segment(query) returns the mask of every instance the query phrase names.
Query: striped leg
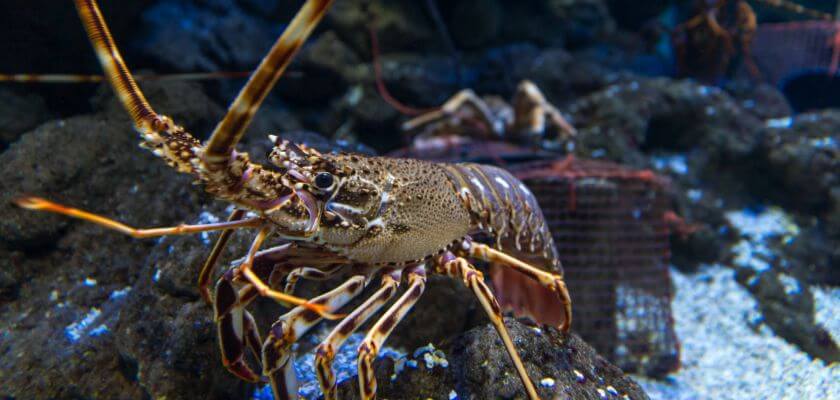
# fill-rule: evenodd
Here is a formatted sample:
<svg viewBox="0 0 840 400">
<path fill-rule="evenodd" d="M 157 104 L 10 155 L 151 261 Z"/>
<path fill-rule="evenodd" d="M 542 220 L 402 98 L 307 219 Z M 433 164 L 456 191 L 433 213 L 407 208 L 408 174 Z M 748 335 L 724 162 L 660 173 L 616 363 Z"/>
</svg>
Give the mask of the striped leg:
<svg viewBox="0 0 840 400">
<path fill-rule="evenodd" d="M 520 358 L 505 326 L 501 309 L 490 289 L 484 282 L 483 274 L 477 270 L 464 258 L 456 257 L 450 253 L 446 253 L 436 267 L 436 272 L 455 278 L 461 278 L 465 285 L 473 291 L 502 339 L 505 346 L 524 385 L 530 399 L 540 400 L 536 390 Z"/>
<path fill-rule="evenodd" d="M 291 347 L 297 340 L 322 319 L 320 315 L 310 310 L 299 306 L 279 318 L 272 326 L 270 332 L 263 345 L 262 350 L 263 374 L 269 377 L 275 399 L 297 399 L 297 383 L 294 371 L 294 362 Z M 363 290 L 367 278 L 363 275 L 356 275 L 337 288 L 312 300 L 311 303 L 324 306 L 329 312 L 335 312 Z"/>
<path fill-rule="evenodd" d="M 460 91 L 440 107 L 440 109 L 421 115 L 403 123 L 402 128 L 403 131 L 415 131 L 419 128 L 441 120 L 456 114 L 465 109 L 471 109 L 479 121 L 486 125 L 490 132 L 498 136 L 502 136 L 505 127 L 494 123 L 493 115 L 486 103 L 480 98 L 471 89 L 466 89 Z"/>
<path fill-rule="evenodd" d="M 373 368 L 373 363 L 382 345 L 394 328 L 405 316 L 419 299 L 425 289 L 426 277 L 426 269 L 422 265 L 405 271 L 409 285 L 406 291 L 379 319 L 370 330 L 358 349 L 358 379 L 361 399 L 366 400 L 375 399 L 377 386 Z"/>
<path fill-rule="evenodd" d="M 320 316 L 332 319 L 337 319 L 337 316 L 327 311 L 323 305 L 310 302 L 303 299 L 280 292 L 273 289 L 262 280 L 255 271 L 253 267 L 259 249 L 267 238 L 272 232 L 272 227 L 264 227 L 258 234 L 251 246 L 247 255 L 244 260 L 238 267 L 238 273 L 248 281 L 260 295 L 271 298 L 282 303 L 290 304 L 303 307 L 320 315 Z M 283 248 L 288 249 L 291 245 Z"/>
<path fill-rule="evenodd" d="M 224 249 L 234 231 L 226 230 L 221 233 L 209 255 L 202 267 L 199 274 L 198 283 L 199 291 L 202 297 L 208 305 L 213 303 L 208 289 L 209 283 L 219 257 Z M 228 222 L 232 222 L 240 220 L 244 215 L 246 211 L 237 209 L 232 212 L 228 218 Z"/>
<path fill-rule="evenodd" d="M 504 253 L 494 249 L 484 244 L 473 242 L 465 242 L 466 249 L 465 250 L 467 256 L 491 263 L 496 263 L 510 267 L 536 281 L 550 291 L 557 293 L 560 302 L 564 308 L 564 321 L 559 328 L 566 333 L 571 326 L 572 316 L 571 299 L 562 275 L 551 273 L 534 267 Z"/>
<path fill-rule="evenodd" d="M 237 143 L 238 143 L 265 97 L 273 87 L 306 39 L 324 15 L 331 4 L 332 0 L 308 0 L 290 23 L 264 58 L 230 106 L 227 113 L 217 126 L 208 141 L 204 156 L 205 165 L 213 171 L 225 168 Z"/>
<path fill-rule="evenodd" d="M 303 278 L 309 280 L 321 281 L 329 279 L 337 274 L 338 272 L 343 270 L 346 265 L 342 264 L 335 264 L 326 269 L 322 269 L 310 267 L 302 267 L 294 269 L 286 275 L 286 280 L 284 288 L 284 293 L 291 294 L 294 292 L 296 285 L 300 278 Z"/>
<path fill-rule="evenodd" d="M 226 274 L 217 282 L 213 305 L 223 364 L 229 371 L 241 379 L 250 382 L 259 382 L 260 376 L 246 363 L 244 348 L 247 344 L 256 358 L 259 358 L 261 341 L 255 321 L 249 312 L 244 309 L 256 296 L 256 292 L 250 284 L 238 292 L 233 286 L 230 275 Z"/>
<path fill-rule="evenodd" d="M 533 136 L 543 136 L 549 131 L 555 131 L 558 136 L 568 138 L 576 135 L 576 130 L 551 103 L 549 103 L 537 86 L 529 80 L 524 80 L 518 85 L 512 100 L 512 106 L 515 114 L 513 131 L 520 134 L 527 134 Z"/>
<path fill-rule="evenodd" d="M 382 273 L 381 288 L 351 313 L 334 328 L 329 335 L 316 349 L 315 368 L 325 400 L 337 400 L 335 376 L 332 367 L 334 357 L 336 352 L 346 340 L 351 335 L 375 313 L 395 295 L 401 276 L 401 270 L 390 272 Z"/>
</svg>

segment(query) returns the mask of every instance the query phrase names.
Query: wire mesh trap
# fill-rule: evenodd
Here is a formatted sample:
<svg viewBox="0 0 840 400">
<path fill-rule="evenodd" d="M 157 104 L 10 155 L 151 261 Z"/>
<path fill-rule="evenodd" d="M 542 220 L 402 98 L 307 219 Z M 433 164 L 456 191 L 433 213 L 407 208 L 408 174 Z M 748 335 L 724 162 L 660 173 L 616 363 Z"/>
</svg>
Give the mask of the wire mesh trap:
<svg viewBox="0 0 840 400">
<path fill-rule="evenodd" d="M 830 76 L 836 75 L 840 61 L 840 23 L 832 21 L 798 21 L 783 23 L 763 24 L 759 25 L 751 47 L 751 51 L 756 63 L 764 76 L 768 81 L 777 84 L 781 84 L 792 77 L 809 71 L 813 73 L 820 72 Z"/>
<path fill-rule="evenodd" d="M 633 170 L 614 163 L 580 159 L 570 156 L 564 159 L 525 163 L 507 167 L 528 186 L 537 197 L 556 243 L 574 305 L 573 329 L 604 356 L 626 371 L 660 376 L 679 367 L 679 344 L 675 333 L 671 309 L 672 296 L 669 273 L 670 248 L 669 241 L 671 218 L 666 180 L 647 170 Z"/>
</svg>

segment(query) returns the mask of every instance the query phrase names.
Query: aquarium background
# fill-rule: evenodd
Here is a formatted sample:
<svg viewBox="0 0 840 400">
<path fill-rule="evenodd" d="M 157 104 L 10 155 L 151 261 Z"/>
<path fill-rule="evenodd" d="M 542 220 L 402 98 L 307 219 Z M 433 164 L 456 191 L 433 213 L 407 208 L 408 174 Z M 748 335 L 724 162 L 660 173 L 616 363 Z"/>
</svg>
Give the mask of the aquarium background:
<svg viewBox="0 0 840 400">
<path fill-rule="evenodd" d="M 382 1 L 338 0 L 261 109 L 241 146 L 259 160 L 271 147 L 265 135 L 276 134 L 325 149 L 384 154 L 399 151 L 430 159 L 400 129 L 411 113 L 438 107 L 462 88 L 509 101 L 521 80 L 532 80 L 576 129 L 576 135 L 565 143 L 517 143 L 513 136 L 493 139 L 520 147 L 514 157 L 508 149 L 480 147 L 447 152 L 448 161 L 475 159 L 511 167 L 532 160 L 592 159 L 628 171 L 647 171 L 663 182 L 655 202 L 661 210 L 664 247 L 639 271 L 622 262 L 593 260 L 591 264 L 612 266 L 571 288 L 573 299 L 627 298 L 656 300 L 622 303 L 634 316 L 607 306 L 574 328 L 598 353 L 624 369 L 641 387 L 591 358 L 566 360 L 552 333 L 517 324 L 514 333 L 541 393 L 597 399 L 648 396 L 655 399 L 840 398 L 840 124 L 839 25 L 817 18 L 836 14 L 834 1 L 796 0 L 809 14 L 750 0 L 758 24 L 750 41 L 727 44 L 704 28 L 685 29 L 707 6 L 705 1 L 542 0 Z M 144 227 L 223 220 L 230 211 L 138 147 L 131 123 L 105 84 L 0 82 L 0 366 L 0 396 L 11 398 L 270 398 L 267 391 L 235 380 L 221 365 L 211 313 L 198 296 L 195 278 L 215 235 L 135 241 L 84 223 L 16 209 L 10 200 L 24 194 L 43 196 Z M 139 74 L 248 71 L 256 65 L 303 2 L 297 1 L 239 0 L 101 0 L 102 11 L 130 69 Z M 513 398 L 520 385 L 471 293 L 449 279 L 432 278 L 424 298 L 388 341 L 391 349 L 380 363 L 383 398 Z M 0 74 L 97 74 L 101 71 L 71 2 L 6 0 L 0 4 Z M 148 80 L 140 83 L 156 110 L 168 115 L 205 139 L 244 82 L 244 78 L 201 80 Z M 585 332 L 614 332 L 615 326 L 661 314 L 664 322 L 640 337 L 614 336 L 607 348 Z M 308 365 L 319 330 L 297 348 L 302 396 L 317 399 L 318 389 Z M 545 189 L 566 197 L 609 181 L 584 173 Z M 343 394 L 353 397 L 354 346 L 346 346 L 340 364 Z M 607 254 L 638 245 L 612 235 L 609 242 L 584 241 L 579 248 Z M 667 336 L 667 351 L 634 347 L 632 362 L 619 361 L 615 348 L 625 342 L 658 344 Z M 253 314 L 267 327 L 282 310 L 262 301 Z M 237 235 L 224 260 L 228 263 L 242 253 L 249 238 Z M 300 293 L 316 294 L 338 282 L 304 285 Z M 651 354 L 666 354 L 665 363 L 650 362 Z M 733 19 L 724 15 L 718 22 L 734 30 Z"/>
</svg>

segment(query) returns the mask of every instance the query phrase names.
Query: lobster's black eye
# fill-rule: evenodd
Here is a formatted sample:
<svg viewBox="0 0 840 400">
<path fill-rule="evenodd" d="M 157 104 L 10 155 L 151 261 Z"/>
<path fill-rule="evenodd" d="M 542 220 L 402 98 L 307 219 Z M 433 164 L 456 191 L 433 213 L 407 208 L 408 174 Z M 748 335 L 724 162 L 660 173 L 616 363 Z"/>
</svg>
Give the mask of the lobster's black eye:
<svg viewBox="0 0 840 400">
<path fill-rule="evenodd" d="M 334 176 L 327 172 L 321 172 L 316 175 L 314 182 L 315 187 L 319 189 L 326 190 L 332 186 L 334 182 Z"/>
</svg>

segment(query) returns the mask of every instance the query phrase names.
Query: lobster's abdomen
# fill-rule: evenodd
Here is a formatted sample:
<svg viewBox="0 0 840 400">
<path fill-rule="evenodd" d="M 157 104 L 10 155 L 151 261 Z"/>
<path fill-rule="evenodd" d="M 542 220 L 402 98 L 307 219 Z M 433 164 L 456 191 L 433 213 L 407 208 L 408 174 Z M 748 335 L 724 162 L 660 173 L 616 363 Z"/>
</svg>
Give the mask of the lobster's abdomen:
<svg viewBox="0 0 840 400">
<path fill-rule="evenodd" d="M 464 163 L 446 165 L 446 170 L 471 216 L 472 234 L 480 241 L 482 236 L 494 247 L 533 266 L 562 275 L 562 268 L 555 245 L 542 212 L 534 196 L 524 184 L 505 170 L 491 166 Z M 507 266 L 490 264 L 490 273 L 499 303 L 504 309 L 511 310 L 517 315 L 530 317 L 538 322 L 558 326 L 564 322 L 565 314 L 562 305 L 557 302 L 555 294 L 533 280 Z"/>
<path fill-rule="evenodd" d="M 466 163 L 446 165 L 446 170 L 472 217 L 473 234 L 485 234 L 494 247 L 516 257 L 527 261 L 537 267 L 555 272 L 562 272 L 553 239 L 549 231 L 544 217 L 535 197 L 523 183 L 505 170 L 494 166 Z"/>
</svg>

